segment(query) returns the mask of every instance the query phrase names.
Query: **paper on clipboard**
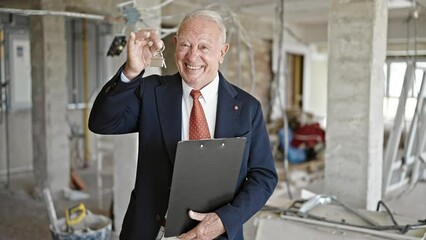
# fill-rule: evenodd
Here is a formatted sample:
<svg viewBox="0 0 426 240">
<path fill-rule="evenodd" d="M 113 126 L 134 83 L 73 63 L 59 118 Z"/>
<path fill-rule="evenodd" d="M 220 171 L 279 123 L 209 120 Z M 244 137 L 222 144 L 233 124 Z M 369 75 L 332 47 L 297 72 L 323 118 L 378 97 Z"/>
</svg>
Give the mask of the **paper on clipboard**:
<svg viewBox="0 0 426 240">
<path fill-rule="evenodd" d="M 175 162 L 165 230 L 165 237 L 177 236 L 190 230 L 199 223 L 189 218 L 188 211 L 193 210 L 197 212 L 211 212 L 220 207 L 230 202 L 233 198 L 235 193 L 237 180 L 239 175 L 245 146 L 246 142 L 246 138 L 226 138 L 222 139 L 195 140 L 187 141 L 182 141 L 178 143 Z"/>
</svg>

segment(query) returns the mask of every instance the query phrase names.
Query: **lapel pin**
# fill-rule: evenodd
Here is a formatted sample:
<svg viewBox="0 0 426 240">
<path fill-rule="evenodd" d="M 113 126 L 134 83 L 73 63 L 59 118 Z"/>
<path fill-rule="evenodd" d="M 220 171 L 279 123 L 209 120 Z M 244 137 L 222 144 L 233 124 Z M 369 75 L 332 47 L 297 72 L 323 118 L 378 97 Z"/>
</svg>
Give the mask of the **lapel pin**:
<svg viewBox="0 0 426 240">
<path fill-rule="evenodd" d="M 234 107 L 234 110 L 238 110 L 239 108 L 236 104 Z"/>
</svg>

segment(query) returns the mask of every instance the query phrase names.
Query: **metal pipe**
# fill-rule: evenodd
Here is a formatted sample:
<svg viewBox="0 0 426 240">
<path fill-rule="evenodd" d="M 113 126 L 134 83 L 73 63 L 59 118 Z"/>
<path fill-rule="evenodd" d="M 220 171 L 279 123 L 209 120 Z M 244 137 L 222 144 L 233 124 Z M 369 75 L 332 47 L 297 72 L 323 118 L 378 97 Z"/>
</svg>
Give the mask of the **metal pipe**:
<svg viewBox="0 0 426 240">
<path fill-rule="evenodd" d="M 3 69 L 4 59 L 3 40 L 3 35 L 4 31 L 2 30 L 0 30 L 0 126 L 3 122 L 3 118 L 5 109 L 5 104 L 3 101 L 3 93 L 5 86 L 6 88 L 6 83 L 3 83 L 2 78 L 3 80 Z"/>
<path fill-rule="evenodd" d="M 304 214 L 308 213 L 308 212 L 314 208 L 319 205 L 328 204 L 332 202 L 332 196 L 324 195 L 316 195 L 316 196 L 310 199 L 300 207 L 299 212 L 299 213 Z"/>
<path fill-rule="evenodd" d="M 291 200 L 293 199 L 292 193 L 290 188 L 289 179 L 289 165 L 287 156 L 289 144 L 288 137 L 288 123 L 285 108 L 286 95 L 285 68 L 285 57 L 284 38 L 285 32 L 284 34 L 285 22 L 284 16 L 285 8 L 285 0 L 281 0 L 278 9 L 280 27 L 279 32 L 279 39 L 278 43 L 279 51 L 277 63 L 277 72 L 276 83 L 277 87 L 275 90 L 275 94 L 278 100 L 282 114 L 284 136 L 283 139 L 283 158 L 285 183 L 287 188 L 288 195 Z M 283 84 L 283 88 L 279 90 L 280 82 Z M 282 92 L 282 95 L 279 93 Z"/>
<path fill-rule="evenodd" d="M 4 47 L 5 49 L 5 34 L 3 29 L 1 32 L 0 30 L 0 56 L 3 61 L 2 60 L 0 68 L 4 71 L 0 72 L 5 78 L 5 82 L 1 84 L 0 91 L 4 91 L 5 96 L 4 97 L 4 105 L 2 102 L 2 106 L 4 106 L 4 109 L 2 107 L 2 111 L 4 110 L 5 114 L 4 113 L 5 123 L 5 137 L 6 147 L 5 145 L 6 151 L 6 165 L 7 177 L 5 186 L 8 190 L 10 186 L 10 156 L 9 141 L 10 137 L 9 128 L 9 117 L 8 100 L 9 102 L 8 96 L 10 92 L 9 91 L 8 86 L 10 81 L 9 80 L 11 79 L 6 79 L 6 74 L 3 72 L 6 70 L 5 65 L 6 57 Z M 7 76 L 10 78 L 10 75 Z"/>
<path fill-rule="evenodd" d="M 345 230 L 362 233 L 371 234 L 371 235 L 385 237 L 390 239 L 405 240 L 418 240 L 419 238 L 406 235 L 397 234 L 385 232 L 383 230 L 393 230 L 398 226 L 390 226 L 389 229 L 385 226 L 383 229 L 374 227 L 358 226 L 346 223 L 340 223 L 327 220 L 312 219 L 306 218 L 294 217 L 296 216 L 281 215 L 280 217 L 283 219 L 298 222 L 309 224 L 317 225 L 318 226 L 329 227 L 333 229 L 338 229 Z M 422 228 L 423 225 L 417 225 L 408 227 L 412 230 Z"/>
<path fill-rule="evenodd" d="M 13 8 L 0 8 L 0 12 L 10 13 L 15 14 L 27 16 L 32 15 L 48 15 L 59 16 L 70 17 L 87 19 L 98 20 L 105 20 L 105 16 L 100 15 L 88 14 L 79 13 L 73 12 L 60 11 L 42 10 L 17 9 Z"/>
<path fill-rule="evenodd" d="M 85 156 L 84 161 L 85 159 L 85 165 L 87 166 L 90 159 L 90 143 L 88 126 L 89 110 L 88 103 L 89 99 L 88 78 L 88 57 L 87 36 L 87 23 L 86 19 L 82 19 L 82 36 L 83 58 L 83 68 L 84 90 L 84 100 L 85 104 L 84 113 L 84 139 L 85 139 L 84 143 Z"/>
<path fill-rule="evenodd" d="M 78 87 L 77 78 L 75 73 L 75 69 L 74 69 L 70 71 L 71 77 L 72 92 L 71 93 L 72 98 L 72 102 L 75 106 L 77 109 L 78 103 Z M 74 35 L 76 31 L 76 20 L 72 20 L 70 23 L 71 29 L 71 31 L 70 36 L 71 34 L 73 40 L 71 44 L 72 44 L 71 58 L 71 62 L 73 67 L 74 68 L 77 63 L 76 58 L 76 54 L 74 49 L 76 49 L 76 42 L 74 38 Z"/>
<path fill-rule="evenodd" d="M 333 202 L 336 203 L 344 208 L 348 211 L 354 214 L 369 224 L 373 226 L 380 226 L 377 222 L 363 214 L 355 209 L 352 208 L 337 200 L 337 198 L 333 196 L 321 194 L 317 195 L 313 198 L 312 198 L 302 205 L 298 211 L 298 214 L 303 216 L 307 214 L 308 212 L 314 208 L 319 205 L 329 204 Z"/>
<path fill-rule="evenodd" d="M 7 172 L 7 174 L 6 189 L 9 189 L 10 185 L 10 156 L 9 141 L 10 137 L 9 128 L 9 119 L 8 100 L 8 81 L 6 81 L 5 86 L 5 128 L 6 154 L 6 162 L 7 168 L 6 166 Z"/>
</svg>

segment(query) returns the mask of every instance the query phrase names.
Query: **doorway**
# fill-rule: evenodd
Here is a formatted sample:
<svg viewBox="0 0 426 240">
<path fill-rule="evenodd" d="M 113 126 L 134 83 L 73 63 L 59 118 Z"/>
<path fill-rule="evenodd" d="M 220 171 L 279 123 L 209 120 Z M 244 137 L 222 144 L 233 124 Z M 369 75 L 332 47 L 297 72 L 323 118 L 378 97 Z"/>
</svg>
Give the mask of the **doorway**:
<svg viewBox="0 0 426 240">
<path fill-rule="evenodd" d="M 291 53 L 287 53 L 286 59 L 287 71 L 287 81 L 286 85 L 288 86 L 287 93 L 287 99 L 288 105 L 286 106 L 291 108 L 289 109 L 301 111 L 303 108 L 303 83 L 304 73 L 303 75 L 304 69 L 304 55 Z"/>
</svg>

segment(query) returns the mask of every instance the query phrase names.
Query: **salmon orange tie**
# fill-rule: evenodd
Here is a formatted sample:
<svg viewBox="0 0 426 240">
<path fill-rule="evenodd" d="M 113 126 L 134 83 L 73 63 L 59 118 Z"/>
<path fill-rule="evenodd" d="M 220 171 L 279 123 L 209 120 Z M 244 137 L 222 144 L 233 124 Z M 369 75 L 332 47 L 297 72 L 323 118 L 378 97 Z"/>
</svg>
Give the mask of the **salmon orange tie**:
<svg viewBox="0 0 426 240">
<path fill-rule="evenodd" d="M 199 100 L 199 97 L 203 94 L 198 90 L 193 89 L 190 94 L 192 96 L 193 100 L 193 105 L 190 116 L 189 127 L 189 139 L 192 140 L 207 139 L 211 138 L 209 130 L 204 111 Z"/>
</svg>

